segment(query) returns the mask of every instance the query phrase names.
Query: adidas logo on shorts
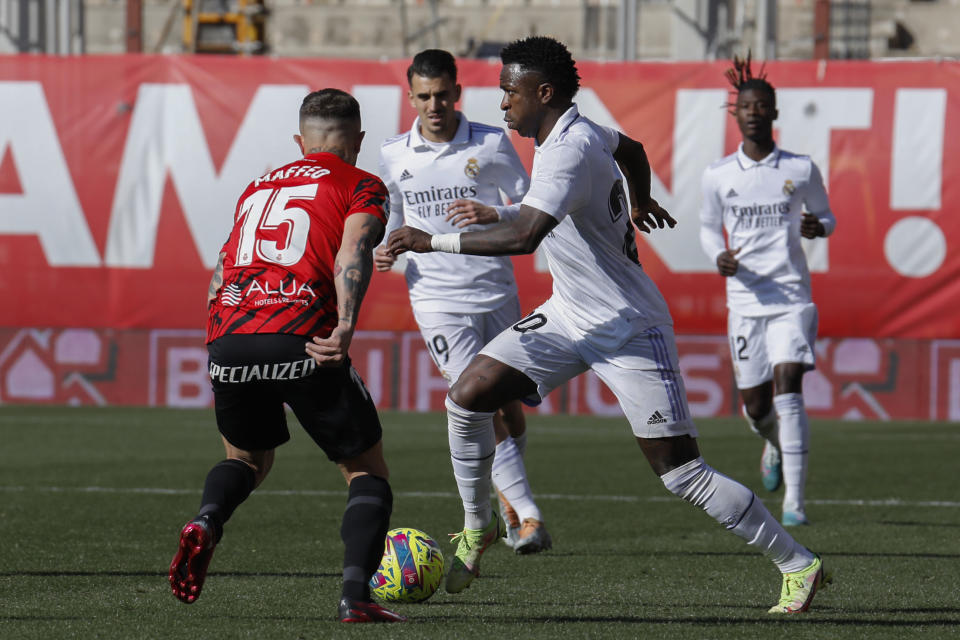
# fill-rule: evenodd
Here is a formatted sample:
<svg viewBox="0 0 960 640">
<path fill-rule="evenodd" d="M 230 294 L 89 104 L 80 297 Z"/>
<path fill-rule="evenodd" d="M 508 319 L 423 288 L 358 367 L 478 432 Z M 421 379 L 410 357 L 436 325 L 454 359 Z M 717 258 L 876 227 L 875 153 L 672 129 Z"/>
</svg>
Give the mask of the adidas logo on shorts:
<svg viewBox="0 0 960 640">
<path fill-rule="evenodd" d="M 668 421 L 659 411 L 655 411 L 650 417 L 647 422 L 648 425 L 667 423 Z"/>
<path fill-rule="evenodd" d="M 400 182 L 401 181 L 413 178 L 413 176 L 408 170 L 404 169 L 401 174 L 399 178 Z"/>
<path fill-rule="evenodd" d="M 727 198 L 737 197 L 739 195 L 738 194 L 732 187 L 726 195 Z"/>
</svg>

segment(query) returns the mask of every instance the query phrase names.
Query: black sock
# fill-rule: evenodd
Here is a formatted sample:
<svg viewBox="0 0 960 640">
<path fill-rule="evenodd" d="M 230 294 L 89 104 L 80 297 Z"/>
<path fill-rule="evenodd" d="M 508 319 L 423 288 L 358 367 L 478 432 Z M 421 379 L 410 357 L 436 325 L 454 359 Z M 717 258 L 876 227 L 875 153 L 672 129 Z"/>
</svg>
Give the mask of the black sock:
<svg viewBox="0 0 960 640">
<path fill-rule="evenodd" d="M 341 525 L 341 537 L 345 545 L 342 596 L 356 600 L 370 601 L 369 580 L 378 568 L 384 551 L 384 543 L 392 510 L 393 495 L 389 484 L 384 478 L 366 475 L 354 478 L 349 487 L 348 500 Z"/>
<path fill-rule="evenodd" d="M 239 460 L 228 459 L 218 463 L 211 469 L 206 478 L 198 517 L 207 517 L 214 525 L 216 542 L 222 537 L 223 526 L 237 508 L 250 494 L 254 487 L 256 476 L 251 467 Z"/>
</svg>

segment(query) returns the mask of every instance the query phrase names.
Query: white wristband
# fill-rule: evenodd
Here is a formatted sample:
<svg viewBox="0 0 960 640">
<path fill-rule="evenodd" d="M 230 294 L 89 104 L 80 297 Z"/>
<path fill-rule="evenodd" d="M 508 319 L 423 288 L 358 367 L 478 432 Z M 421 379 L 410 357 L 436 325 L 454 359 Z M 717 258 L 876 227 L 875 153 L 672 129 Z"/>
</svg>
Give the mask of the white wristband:
<svg viewBox="0 0 960 640">
<path fill-rule="evenodd" d="M 460 254 L 460 233 L 449 233 L 445 234 L 436 234 L 431 237 L 431 248 L 436 251 L 456 254 Z"/>
</svg>

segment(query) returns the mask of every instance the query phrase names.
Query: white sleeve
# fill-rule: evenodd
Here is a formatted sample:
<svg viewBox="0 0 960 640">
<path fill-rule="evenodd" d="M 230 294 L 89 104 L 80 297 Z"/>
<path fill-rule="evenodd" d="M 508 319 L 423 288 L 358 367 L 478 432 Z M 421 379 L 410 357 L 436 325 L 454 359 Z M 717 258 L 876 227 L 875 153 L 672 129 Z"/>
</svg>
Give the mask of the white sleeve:
<svg viewBox="0 0 960 640">
<path fill-rule="evenodd" d="M 722 226 L 722 216 L 723 210 L 718 195 L 718 191 L 714 186 L 708 169 L 703 174 L 701 183 L 702 189 L 702 203 L 700 213 L 700 241 L 702 249 L 715 265 L 717 257 L 727 249 Z"/>
<path fill-rule="evenodd" d="M 521 203 L 539 210 L 561 222 L 568 214 L 587 205 L 589 201 L 590 189 L 580 177 L 584 155 L 577 149 L 571 145 L 556 144 L 551 147 L 549 155 L 542 153 L 536 176 L 532 179 L 530 187 Z"/>
<path fill-rule="evenodd" d="M 804 199 L 804 204 L 808 212 L 816 216 L 824 227 L 824 237 L 831 235 L 836 225 L 836 219 L 830 208 L 828 197 L 823 183 L 822 176 L 816 164 L 811 161 L 811 171 Z"/>
<path fill-rule="evenodd" d="M 497 187 L 509 197 L 512 203 L 519 203 L 527 192 L 530 182 L 528 174 L 513 146 L 508 136 L 504 134 L 499 137 L 498 147 L 496 152 L 492 178 Z"/>
<path fill-rule="evenodd" d="M 381 244 L 385 243 L 391 232 L 403 226 L 404 222 L 402 195 L 396 184 L 391 178 L 387 163 L 381 150 L 379 161 L 379 175 L 389 191 L 389 216 L 384 234 L 383 240 Z"/>
<path fill-rule="evenodd" d="M 615 153 L 619 146 L 620 140 L 620 133 L 618 130 L 608 127 L 600 125 L 596 125 L 604 140 L 607 144 L 612 154 Z"/>
</svg>

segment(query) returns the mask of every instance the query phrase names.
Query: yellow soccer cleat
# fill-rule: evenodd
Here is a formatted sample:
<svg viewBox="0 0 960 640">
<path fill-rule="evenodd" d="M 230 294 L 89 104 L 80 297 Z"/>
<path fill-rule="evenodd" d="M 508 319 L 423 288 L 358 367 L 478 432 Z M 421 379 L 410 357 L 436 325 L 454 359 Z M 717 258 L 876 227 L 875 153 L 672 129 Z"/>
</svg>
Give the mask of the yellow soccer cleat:
<svg viewBox="0 0 960 640">
<path fill-rule="evenodd" d="M 832 582 L 832 575 L 824 569 L 824 565 L 819 556 L 814 555 L 814 561 L 806 568 L 797 572 L 784 574 L 780 599 L 778 603 L 769 609 L 768 613 L 783 614 L 801 613 L 807 611 L 817 591 Z"/>
<path fill-rule="evenodd" d="M 485 550 L 506 536 L 506 526 L 502 518 L 494 511 L 490 523 L 482 530 L 467 529 L 455 534 L 451 534 L 451 542 L 459 545 L 447 574 L 445 588 L 448 593 L 457 593 L 467 588 L 479 574 L 479 560 Z"/>
</svg>

